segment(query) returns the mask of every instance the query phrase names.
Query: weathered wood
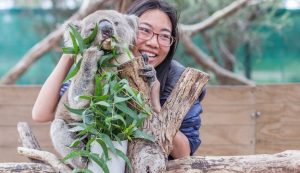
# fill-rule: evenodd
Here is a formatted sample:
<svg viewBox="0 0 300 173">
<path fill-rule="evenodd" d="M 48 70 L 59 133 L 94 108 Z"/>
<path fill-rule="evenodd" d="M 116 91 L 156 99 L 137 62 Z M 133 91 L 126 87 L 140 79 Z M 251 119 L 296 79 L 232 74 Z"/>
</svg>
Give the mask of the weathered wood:
<svg viewBox="0 0 300 173">
<path fill-rule="evenodd" d="M 260 172 L 269 173 L 273 172 L 280 173 L 300 173 L 300 150 L 291 150 L 280 153 L 272 155 L 263 154 L 261 155 L 235 156 L 223 156 L 219 157 L 213 156 L 195 156 L 183 159 L 179 159 L 171 161 L 169 161 L 167 167 L 168 173 L 186 172 L 209 173 L 223 172 L 230 173 Z"/>
<path fill-rule="evenodd" d="M 18 153 L 25 156 L 39 160 L 41 160 L 50 165 L 51 165 L 56 172 L 67 173 L 72 172 L 72 170 L 58 159 L 55 155 L 51 153 L 46 151 L 42 151 L 28 148 L 20 147 L 18 147 Z"/>
<path fill-rule="evenodd" d="M 133 166 L 134 172 L 161 172 L 165 171 L 166 157 L 171 152 L 173 139 L 180 126 L 182 120 L 188 111 L 200 94 L 201 90 L 208 80 L 208 75 L 197 70 L 189 68 L 187 68 L 181 76 L 173 91 L 162 108 L 161 112 L 157 115 L 153 112 L 151 116 L 147 118 L 143 125 L 143 129 L 148 133 L 153 134 L 156 140 L 156 143 L 149 142 L 142 140 L 135 140 L 129 144 L 128 155 L 131 160 Z M 143 92 L 145 96 L 149 95 L 150 91 L 145 82 L 138 74 L 138 70 L 142 68 L 143 64 L 138 62 L 141 58 L 131 61 L 120 69 L 122 73 L 121 77 L 129 80 L 130 85 Z M 149 97 L 145 97 L 149 103 Z M 127 65 L 127 70 L 125 70 Z"/>
<path fill-rule="evenodd" d="M 161 172 L 166 169 L 165 164 L 166 166 L 165 156 L 161 147 L 156 143 L 143 140 L 135 139 L 129 143 L 127 156 L 129 157 L 133 167 L 133 172 Z M 143 95 L 143 99 L 150 105 L 150 87 L 143 78 L 139 76 L 139 69 L 144 68 L 144 63 L 141 57 L 137 57 L 123 64 L 118 68 L 120 77 L 125 78 L 129 81 L 130 86 L 140 91 Z M 154 126 L 155 124 L 144 123 L 143 129 L 148 133 L 153 134 L 155 133 L 150 130 L 154 129 L 147 127 L 147 125 Z M 149 116 L 147 120 L 157 121 L 157 119 L 154 112 L 151 112 L 152 115 Z"/>
<path fill-rule="evenodd" d="M 15 173 L 13 172 L 22 173 L 52 173 L 56 171 L 50 166 L 45 164 L 39 163 L 0 163 L 0 172 L 3 173 Z"/>
<path fill-rule="evenodd" d="M 123 64 L 118 67 L 118 73 L 121 78 L 127 79 L 131 87 L 135 88 L 136 89 L 143 94 L 143 97 L 144 101 L 148 102 L 149 105 L 150 103 L 150 88 L 149 86 L 139 74 L 139 69 L 143 68 L 144 66 L 144 62 L 142 58 L 140 57 L 135 57 L 135 58 Z"/>
<path fill-rule="evenodd" d="M 36 139 L 36 138 L 32 132 L 30 127 L 29 126 L 26 122 L 19 122 L 17 126 L 18 131 L 20 136 L 21 141 L 23 145 L 23 147 L 34 149 L 41 150 L 41 148 L 37 140 Z"/>
<path fill-rule="evenodd" d="M 0 163 L 15 162 L 29 162 L 28 158 L 23 156 L 19 154 L 18 155 L 17 149 L 20 145 L 18 146 L 14 143 L 12 147 L 0 147 L 0 154 L 1 152 L 0 159 Z M 48 148 L 43 147 L 43 150 L 46 151 L 53 153 L 56 153 L 54 148 L 52 147 L 46 147 Z M 16 142 L 17 144 L 17 141 Z"/>
<path fill-rule="evenodd" d="M 18 131 L 23 147 L 32 149 L 41 150 L 41 148 L 36 138 L 32 132 L 29 126 L 26 122 L 19 122 L 17 126 Z M 33 162 L 38 163 L 43 163 L 39 160 L 35 160 L 37 159 L 28 158 Z"/>
<path fill-rule="evenodd" d="M 166 154 L 170 154 L 172 149 L 172 145 L 173 139 L 178 131 L 182 121 L 184 117 L 187 113 L 191 107 L 198 98 L 201 93 L 202 89 L 207 82 L 209 78 L 208 74 L 202 72 L 191 68 L 187 68 L 183 73 L 180 78 L 175 87 L 163 106 L 161 111 L 158 116 L 163 118 L 160 123 L 160 130 L 156 130 L 160 136 L 159 141 L 160 146 L 162 146 Z M 155 129 L 152 130 L 155 131 Z"/>
</svg>

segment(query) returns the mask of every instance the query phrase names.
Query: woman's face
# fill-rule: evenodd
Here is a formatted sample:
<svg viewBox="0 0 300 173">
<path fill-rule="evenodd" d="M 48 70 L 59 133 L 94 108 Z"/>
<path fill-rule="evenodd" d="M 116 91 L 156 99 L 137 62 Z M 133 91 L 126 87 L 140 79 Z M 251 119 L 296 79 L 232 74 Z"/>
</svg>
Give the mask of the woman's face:
<svg viewBox="0 0 300 173">
<path fill-rule="evenodd" d="M 172 27 L 171 22 L 168 16 L 163 12 L 157 9 L 149 10 L 143 13 L 139 18 L 139 26 L 136 45 L 136 49 L 141 53 L 147 54 L 149 59 L 149 63 L 155 67 L 159 65 L 166 57 L 170 49 L 170 44 L 172 43 L 172 39 L 171 35 L 172 31 Z"/>
</svg>

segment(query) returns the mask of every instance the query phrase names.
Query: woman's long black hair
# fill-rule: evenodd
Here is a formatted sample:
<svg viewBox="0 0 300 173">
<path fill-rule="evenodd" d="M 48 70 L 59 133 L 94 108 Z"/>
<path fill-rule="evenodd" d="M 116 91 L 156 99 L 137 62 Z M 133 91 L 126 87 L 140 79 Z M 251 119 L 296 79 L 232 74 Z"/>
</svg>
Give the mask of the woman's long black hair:
<svg viewBox="0 0 300 173">
<path fill-rule="evenodd" d="M 171 46 L 169 52 L 163 62 L 156 67 L 155 69 L 157 73 L 157 77 L 161 85 L 161 90 L 159 91 L 163 92 L 164 91 L 164 87 L 166 82 L 170 67 L 171 62 L 175 53 L 178 43 L 179 38 L 177 25 L 178 23 L 178 17 L 179 17 L 177 12 L 176 9 L 166 2 L 161 0 L 136 0 L 129 8 L 126 12 L 128 14 L 133 14 L 139 17 L 140 16 L 145 12 L 149 10 L 158 9 L 165 13 L 169 18 L 171 22 L 172 26 L 172 32 L 171 34 L 175 41 L 174 42 Z"/>
</svg>

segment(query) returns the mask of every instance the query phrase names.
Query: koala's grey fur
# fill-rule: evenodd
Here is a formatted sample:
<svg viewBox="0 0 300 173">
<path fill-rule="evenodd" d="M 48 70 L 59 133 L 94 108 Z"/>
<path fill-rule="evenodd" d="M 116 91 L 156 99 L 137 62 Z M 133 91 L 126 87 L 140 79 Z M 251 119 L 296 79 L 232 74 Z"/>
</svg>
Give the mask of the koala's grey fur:
<svg viewBox="0 0 300 173">
<path fill-rule="evenodd" d="M 89 101 L 77 98 L 82 95 L 92 95 L 94 92 L 94 77 L 97 71 L 97 62 L 103 54 L 103 50 L 98 50 L 98 46 L 104 39 L 99 28 L 96 38 L 88 49 L 84 50 L 82 57 L 78 57 L 77 59 L 82 58 L 81 66 L 76 76 L 72 80 L 69 88 L 61 98 L 58 104 L 54 120 L 51 125 L 50 135 L 51 135 L 52 142 L 55 148 L 63 157 L 75 149 L 68 146 L 76 139 L 76 134 L 70 131 L 68 123 L 77 122 L 82 120 L 77 116 L 73 115 L 65 108 L 64 104 L 77 109 L 85 108 L 89 103 Z M 102 20 L 105 19 L 113 24 L 113 32 L 120 42 L 120 44 L 133 45 L 135 40 L 137 27 L 137 22 L 138 18 L 135 16 L 121 14 L 112 10 L 99 10 L 89 15 L 81 21 L 75 23 L 76 28 L 83 38 L 85 38 L 90 35 L 94 26 Z M 77 168 L 81 168 L 85 167 L 87 163 L 86 159 L 79 157 L 67 160 L 72 167 Z M 66 29 L 64 36 L 65 42 L 65 46 L 69 47 L 73 46 L 69 36 L 69 29 Z M 123 52 L 118 58 L 117 62 L 124 63 L 130 59 L 127 54 Z M 84 148 L 84 143 L 82 141 L 78 148 Z"/>
</svg>

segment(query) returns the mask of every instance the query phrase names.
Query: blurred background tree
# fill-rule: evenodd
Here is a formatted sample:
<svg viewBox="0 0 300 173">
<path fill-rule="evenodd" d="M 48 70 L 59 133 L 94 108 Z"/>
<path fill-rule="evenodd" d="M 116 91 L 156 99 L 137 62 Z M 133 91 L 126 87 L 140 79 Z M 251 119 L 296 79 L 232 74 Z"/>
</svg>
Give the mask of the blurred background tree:
<svg viewBox="0 0 300 173">
<path fill-rule="evenodd" d="M 297 35 L 299 35 L 299 9 L 286 9 L 286 7 L 291 7 L 295 8 L 300 4 L 298 0 L 249 0 L 246 5 L 233 14 L 220 20 L 217 24 L 205 30 L 196 33 L 192 35 L 193 44 L 215 63 L 218 67 L 226 70 L 238 76 L 245 77 L 252 80 L 257 83 L 271 83 L 300 82 L 300 77 L 297 73 L 299 72 L 298 67 L 300 63 L 297 59 L 300 55 L 300 48 L 297 43 Z M 3 35 L 0 39 L 0 78 L 20 60 L 29 49 L 53 31 L 75 12 L 81 6 L 82 0 L 67 0 L 63 1 L 49 0 L 2 0 L 0 3 L 0 21 L 1 27 L 0 31 Z M 234 0 L 191 0 L 187 1 L 175 0 L 166 0 L 177 8 L 181 13 L 180 20 L 181 24 L 194 24 L 205 20 L 217 12 L 234 2 Z M 42 84 L 55 66 L 61 54 L 60 49 L 61 44 L 59 44 L 46 54 L 35 63 L 17 80 L 17 84 Z M 196 68 L 209 72 L 212 77 L 211 84 L 232 84 L 214 76 L 217 73 L 197 61 L 196 58 L 186 51 L 186 47 L 180 42 L 178 50 L 176 54 L 176 59 L 186 66 L 190 66 Z M 107 8 L 119 10 L 129 5 L 133 1 L 125 0 L 120 0 L 107 6 Z"/>
</svg>

